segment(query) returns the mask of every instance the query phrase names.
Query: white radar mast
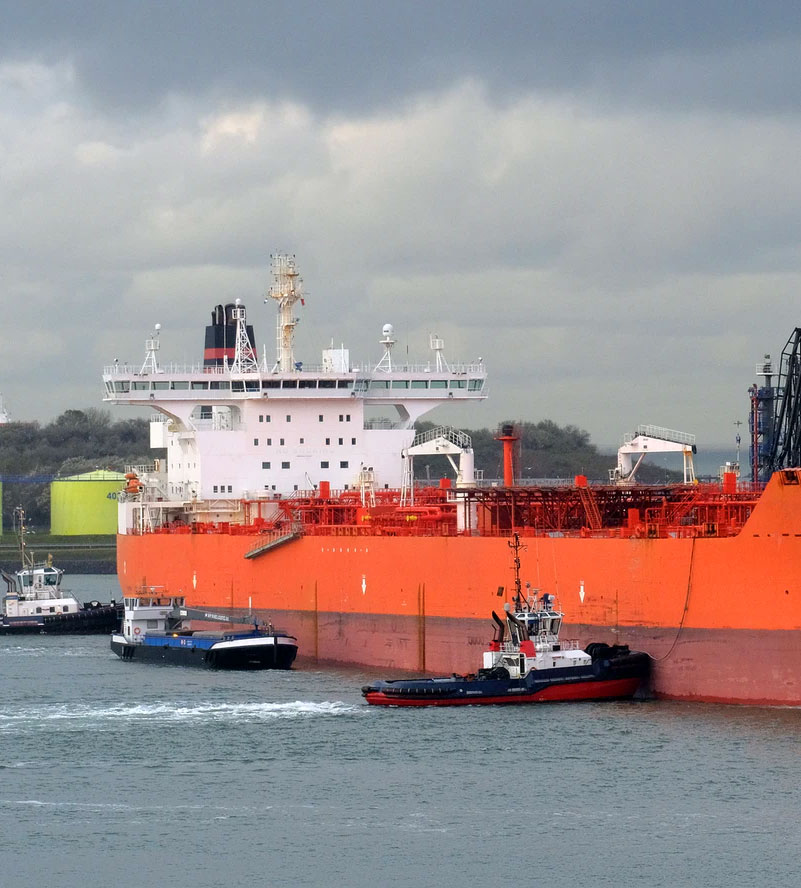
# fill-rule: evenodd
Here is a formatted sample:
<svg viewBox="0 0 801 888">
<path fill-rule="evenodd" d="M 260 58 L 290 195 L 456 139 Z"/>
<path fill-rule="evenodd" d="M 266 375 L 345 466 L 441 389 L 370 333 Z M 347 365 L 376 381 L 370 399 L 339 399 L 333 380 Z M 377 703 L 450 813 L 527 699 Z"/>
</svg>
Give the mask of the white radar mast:
<svg viewBox="0 0 801 888">
<path fill-rule="evenodd" d="M 449 372 L 450 369 L 443 353 L 444 349 L 444 340 L 433 333 L 430 336 L 430 348 L 435 352 L 436 358 L 436 370 L 439 372 Z"/>
<path fill-rule="evenodd" d="M 294 329 L 299 319 L 293 316 L 293 306 L 299 299 L 303 305 L 302 281 L 296 268 L 295 257 L 280 253 L 271 256 L 273 283 L 269 291 L 269 297 L 278 303 L 276 363 L 272 371 L 290 371 L 295 368 L 293 350 Z"/>
<path fill-rule="evenodd" d="M 231 315 L 236 322 L 236 335 L 235 354 L 231 369 L 232 373 L 241 374 L 258 372 L 259 368 L 258 361 L 247 334 L 246 315 L 246 309 L 241 304 L 241 300 L 237 298 Z"/>
<path fill-rule="evenodd" d="M 150 338 L 146 340 L 146 356 L 139 375 L 145 375 L 151 373 L 160 373 L 157 358 L 157 353 L 160 347 L 159 335 L 160 335 L 161 324 L 157 323 L 154 328 L 154 332 Z"/>
<path fill-rule="evenodd" d="M 387 323 L 383 325 L 382 331 L 383 337 L 380 342 L 384 347 L 384 354 L 376 366 L 375 370 L 383 370 L 389 373 L 392 373 L 392 359 L 391 355 L 392 349 L 397 340 L 394 337 L 394 329 L 392 323 Z"/>
</svg>

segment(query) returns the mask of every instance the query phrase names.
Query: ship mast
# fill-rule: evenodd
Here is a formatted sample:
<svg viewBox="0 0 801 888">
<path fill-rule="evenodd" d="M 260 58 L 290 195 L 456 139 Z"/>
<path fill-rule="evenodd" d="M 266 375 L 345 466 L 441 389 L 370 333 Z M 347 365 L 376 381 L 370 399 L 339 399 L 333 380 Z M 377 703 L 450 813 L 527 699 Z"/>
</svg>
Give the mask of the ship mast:
<svg viewBox="0 0 801 888">
<path fill-rule="evenodd" d="M 514 554 L 513 561 L 515 592 L 513 600 L 518 611 L 522 610 L 522 594 L 520 574 L 520 568 L 521 564 L 519 554 L 522 545 L 518 533 L 514 533 L 512 539 L 507 543 Z"/>
<path fill-rule="evenodd" d="M 240 374 L 259 372 L 258 361 L 250 342 L 247 332 L 246 315 L 246 309 L 241 304 L 241 300 L 237 298 L 235 302 L 235 307 L 232 312 L 232 316 L 236 323 L 236 333 L 235 354 L 231 369 L 231 373 Z"/>
<path fill-rule="evenodd" d="M 26 549 L 25 536 L 26 532 L 25 527 L 25 513 L 23 507 L 19 506 L 14 509 L 14 522 L 18 537 L 21 561 L 22 569 L 33 568 L 34 564 L 33 554 L 27 554 Z"/>
<path fill-rule="evenodd" d="M 299 319 L 293 316 L 293 306 L 299 300 L 304 304 L 302 293 L 302 281 L 296 268 L 295 257 L 285 254 L 271 255 L 273 282 L 268 295 L 278 303 L 276 362 L 273 371 L 287 372 L 295 368 L 293 349 L 294 329 Z"/>
</svg>

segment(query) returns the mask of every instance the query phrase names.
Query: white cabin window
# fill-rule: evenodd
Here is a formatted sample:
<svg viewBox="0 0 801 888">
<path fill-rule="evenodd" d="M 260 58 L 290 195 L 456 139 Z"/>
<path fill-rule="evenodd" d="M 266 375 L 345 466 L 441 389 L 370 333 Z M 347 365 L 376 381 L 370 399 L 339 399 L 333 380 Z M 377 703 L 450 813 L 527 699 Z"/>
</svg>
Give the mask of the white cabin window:
<svg viewBox="0 0 801 888">
<path fill-rule="evenodd" d="M 352 445 L 356 445 L 356 438 L 353 438 L 351 439 Z"/>
<path fill-rule="evenodd" d="M 318 420 L 319 422 L 323 422 L 324 421 L 324 417 L 322 414 L 318 416 Z"/>
<path fill-rule="evenodd" d="M 253 441 L 254 446 L 258 446 L 259 442 L 259 440 L 258 438 L 254 438 Z"/>
<path fill-rule="evenodd" d="M 340 461 L 340 468 L 348 468 L 348 461 Z"/>
<path fill-rule="evenodd" d="M 329 461 L 321 461 L 320 466 L 323 469 L 328 469 L 329 467 Z"/>
<path fill-rule="evenodd" d="M 228 493 L 232 493 L 232 485 L 228 485 Z"/>
<path fill-rule="evenodd" d="M 282 464 L 282 469 L 289 469 L 290 467 L 290 462 L 288 461 L 283 461 Z"/>
<path fill-rule="evenodd" d="M 216 485 L 213 486 L 213 491 L 214 493 L 218 493 L 218 486 Z"/>
<path fill-rule="evenodd" d="M 339 438 L 338 441 L 338 443 L 340 446 L 343 445 L 344 440 L 343 438 Z"/>
<path fill-rule="evenodd" d="M 291 422 L 291 415 L 286 415 L 286 421 L 287 423 Z"/>
<path fill-rule="evenodd" d="M 270 469 L 271 467 L 271 462 L 269 461 L 263 461 L 262 464 L 262 468 L 265 469 Z"/>
</svg>

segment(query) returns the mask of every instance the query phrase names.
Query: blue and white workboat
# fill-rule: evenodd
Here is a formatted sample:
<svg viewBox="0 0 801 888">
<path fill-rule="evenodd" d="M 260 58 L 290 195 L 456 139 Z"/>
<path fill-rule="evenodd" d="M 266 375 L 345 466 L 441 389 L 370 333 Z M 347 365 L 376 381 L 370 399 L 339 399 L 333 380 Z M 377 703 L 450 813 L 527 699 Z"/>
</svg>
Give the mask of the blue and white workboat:
<svg viewBox="0 0 801 888">
<path fill-rule="evenodd" d="M 122 659 L 219 669 L 261 670 L 262 669 L 290 669 L 298 651 L 296 638 L 276 629 L 270 624 L 260 624 L 252 616 L 212 612 L 186 606 L 184 596 L 171 596 L 158 587 L 151 587 L 124 599 L 124 615 L 122 631 L 111 635 L 111 649 Z M 208 631 L 186 628 L 186 623 L 192 619 L 210 623 L 251 623 L 251 629 Z"/>
</svg>

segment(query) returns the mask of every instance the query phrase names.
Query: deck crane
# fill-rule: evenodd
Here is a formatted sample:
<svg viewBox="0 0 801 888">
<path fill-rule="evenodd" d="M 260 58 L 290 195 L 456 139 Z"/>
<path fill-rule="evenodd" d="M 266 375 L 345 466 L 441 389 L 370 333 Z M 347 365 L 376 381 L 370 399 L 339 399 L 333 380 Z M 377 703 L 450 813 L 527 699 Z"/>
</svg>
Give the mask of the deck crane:
<svg viewBox="0 0 801 888">
<path fill-rule="evenodd" d="M 694 435 L 653 425 L 638 425 L 634 434 L 628 433 L 624 436 L 624 442 L 618 451 L 618 465 L 609 471 L 610 481 L 617 484 L 634 484 L 636 473 L 647 454 L 675 452 L 682 454 L 684 466 L 684 483 L 696 483 L 693 462 L 693 454 L 697 452 Z M 638 457 L 635 464 L 634 456 Z"/>
</svg>

